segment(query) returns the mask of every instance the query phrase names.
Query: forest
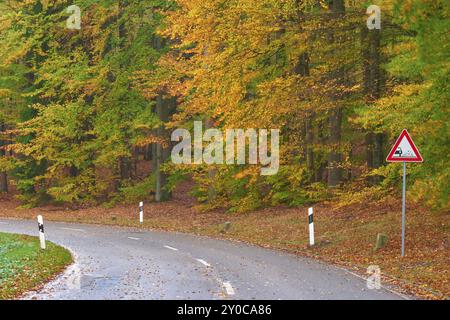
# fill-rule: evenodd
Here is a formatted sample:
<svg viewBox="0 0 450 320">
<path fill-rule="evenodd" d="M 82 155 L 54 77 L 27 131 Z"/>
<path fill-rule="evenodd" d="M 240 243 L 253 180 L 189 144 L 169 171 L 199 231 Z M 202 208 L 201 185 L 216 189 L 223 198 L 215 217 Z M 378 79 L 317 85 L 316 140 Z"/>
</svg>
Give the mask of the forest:
<svg viewBox="0 0 450 320">
<path fill-rule="evenodd" d="M 384 160 L 402 129 L 408 129 L 424 159 L 423 164 L 408 164 L 408 191 L 414 201 L 434 210 L 449 210 L 450 151 L 449 132 L 449 1 L 439 0 L 116 0 L 0 0 L 0 192 L 15 194 L 23 206 L 34 207 L 49 203 L 83 207 L 143 201 L 167 202 L 180 182 L 190 180 L 193 187 L 189 190 L 204 210 L 219 208 L 238 213 L 281 205 L 294 207 L 333 199 L 348 204 L 381 199 L 388 194 L 401 192 L 402 166 Z M 175 164 L 171 159 L 171 132 L 180 128 L 192 131 L 199 120 L 205 128 L 229 129 L 234 128 L 279 129 L 279 171 L 272 175 L 261 175 L 261 164 Z M 367 9 L 371 4 L 380 7 L 380 26 L 369 26 Z"/>
</svg>

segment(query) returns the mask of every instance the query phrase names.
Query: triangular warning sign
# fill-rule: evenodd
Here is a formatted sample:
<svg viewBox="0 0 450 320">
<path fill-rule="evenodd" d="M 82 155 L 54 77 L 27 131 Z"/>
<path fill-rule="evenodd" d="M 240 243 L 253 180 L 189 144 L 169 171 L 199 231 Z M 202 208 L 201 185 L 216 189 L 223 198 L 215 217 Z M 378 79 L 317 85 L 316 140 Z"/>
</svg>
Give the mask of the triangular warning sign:
<svg viewBox="0 0 450 320">
<path fill-rule="evenodd" d="M 399 137 L 395 143 L 386 160 L 388 162 L 423 162 L 423 159 L 414 143 L 406 129 L 404 129 Z"/>
</svg>

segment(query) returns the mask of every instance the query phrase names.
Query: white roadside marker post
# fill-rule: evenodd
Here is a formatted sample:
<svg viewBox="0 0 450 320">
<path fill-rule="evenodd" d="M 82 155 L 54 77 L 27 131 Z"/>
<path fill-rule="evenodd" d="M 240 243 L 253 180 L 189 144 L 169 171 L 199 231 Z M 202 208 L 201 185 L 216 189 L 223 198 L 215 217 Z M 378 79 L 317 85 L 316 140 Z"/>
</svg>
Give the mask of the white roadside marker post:
<svg viewBox="0 0 450 320">
<path fill-rule="evenodd" d="M 144 205 L 142 201 L 141 201 L 139 205 L 140 217 L 140 222 L 142 225 L 143 221 L 144 207 L 143 207 Z"/>
<path fill-rule="evenodd" d="M 308 214 L 309 230 L 309 242 L 310 246 L 313 246 L 314 244 L 314 230 L 313 213 L 313 209 L 311 206 L 308 210 Z"/>
<path fill-rule="evenodd" d="M 37 218 L 38 220 L 38 227 L 39 231 L 40 245 L 41 249 L 46 249 L 45 238 L 44 229 L 43 218 L 40 214 Z"/>
</svg>

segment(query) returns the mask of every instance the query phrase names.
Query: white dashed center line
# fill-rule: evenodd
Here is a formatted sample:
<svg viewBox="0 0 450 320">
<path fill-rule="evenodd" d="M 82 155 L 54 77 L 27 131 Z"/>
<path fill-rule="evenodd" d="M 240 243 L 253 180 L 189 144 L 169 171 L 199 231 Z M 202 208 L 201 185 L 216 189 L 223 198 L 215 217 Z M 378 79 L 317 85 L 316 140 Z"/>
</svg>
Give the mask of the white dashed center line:
<svg viewBox="0 0 450 320">
<path fill-rule="evenodd" d="M 201 263 L 207 267 L 210 267 L 211 265 L 205 261 L 201 259 L 196 259 L 197 261 Z"/>
<path fill-rule="evenodd" d="M 224 282 L 223 285 L 224 286 L 226 291 L 228 295 L 234 295 L 235 293 L 234 289 L 233 288 L 229 282 Z"/>
<path fill-rule="evenodd" d="M 82 229 L 68 228 L 60 228 L 64 230 L 75 231 L 80 232 L 84 232 L 86 231 Z"/>
<path fill-rule="evenodd" d="M 130 237 L 127 238 L 129 239 L 138 241 L 136 240 L 140 240 L 140 238 Z"/>
<path fill-rule="evenodd" d="M 170 250 L 177 251 L 178 251 L 178 249 L 170 246 L 165 245 L 164 247 Z"/>
</svg>

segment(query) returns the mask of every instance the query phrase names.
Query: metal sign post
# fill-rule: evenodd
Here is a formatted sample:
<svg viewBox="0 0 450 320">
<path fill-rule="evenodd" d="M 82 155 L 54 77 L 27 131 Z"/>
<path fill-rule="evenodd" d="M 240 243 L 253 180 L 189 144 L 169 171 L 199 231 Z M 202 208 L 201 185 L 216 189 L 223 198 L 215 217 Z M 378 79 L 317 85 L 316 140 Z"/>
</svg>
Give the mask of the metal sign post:
<svg viewBox="0 0 450 320">
<path fill-rule="evenodd" d="M 406 256 L 405 255 L 405 238 L 406 218 L 406 162 L 403 162 L 403 180 L 402 199 L 402 252 L 402 257 Z"/>
</svg>

